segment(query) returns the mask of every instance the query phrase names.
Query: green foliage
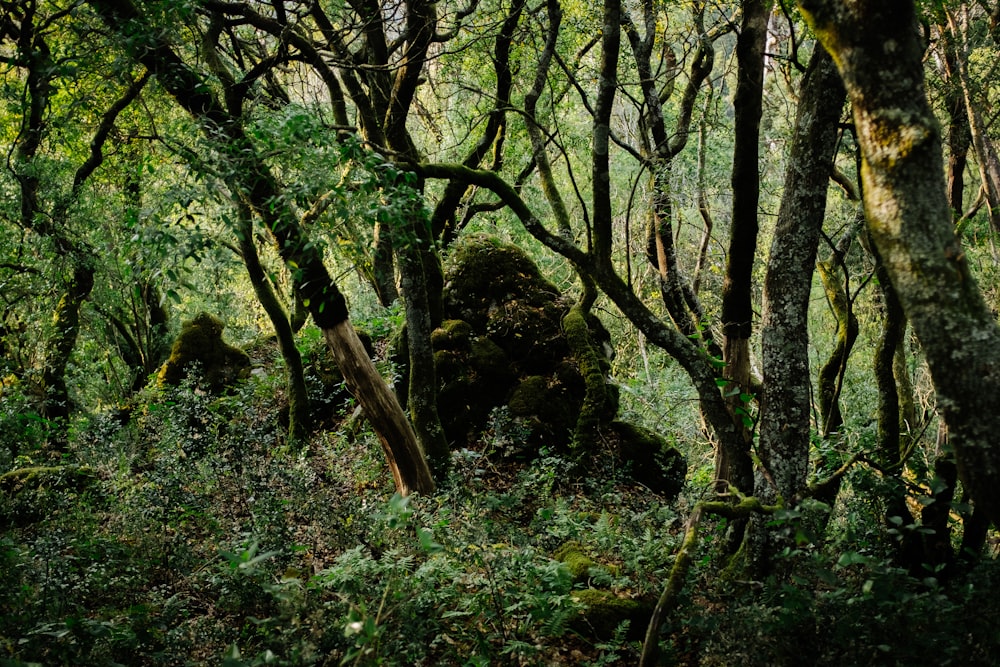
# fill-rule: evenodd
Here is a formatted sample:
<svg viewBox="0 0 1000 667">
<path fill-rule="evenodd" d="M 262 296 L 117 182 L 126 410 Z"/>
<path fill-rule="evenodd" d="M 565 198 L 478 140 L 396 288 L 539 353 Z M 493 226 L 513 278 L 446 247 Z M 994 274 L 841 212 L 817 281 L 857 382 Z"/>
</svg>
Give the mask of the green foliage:
<svg viewBox="0 0 1000 667">
<path fill-rule="evenodd" d="M 986 563 L 946 588 L 933 578 L 914 577 L 889 562 L 854 552 L 843 552 L 837 560 L 828 555 L 816 556 L 785 583 L 769 579 L 757 593 L 750 589 L 730 588 L 709 593 L 708 605 L 725 600 L 725 608 L 714 614 L 680 615 L 689 629 L 684 641 L 696 643 L 704 664 L 738 664 L 753 665 L 796 664 L 835 665 L 851 664 L 900 665 L 922 663 L 945 664 L 992 664 L 1000 655 L 1000 639 L 990 619 L 996 612 L 996 563 Z"/>
</svg>

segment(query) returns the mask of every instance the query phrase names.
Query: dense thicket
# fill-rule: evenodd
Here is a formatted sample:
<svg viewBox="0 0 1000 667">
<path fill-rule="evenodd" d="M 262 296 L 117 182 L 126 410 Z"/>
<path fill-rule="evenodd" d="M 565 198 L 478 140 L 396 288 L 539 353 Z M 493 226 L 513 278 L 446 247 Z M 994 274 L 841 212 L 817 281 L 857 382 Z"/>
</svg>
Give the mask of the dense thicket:
<svg viewBox="0 0 1000 667">
<path fill-rule="evenodd" d="M 5 659 L 80 664 L 201 662 L 319 664 L 707 662 L 796 663 L 793 646 L 811 645 L 808 663 L 901 662 L 934 649 L 941 662 L 990 663 L 998 650 L 996 631 L 957 620 L 994 592 L 990 538 L 998 507 L 996 273 L 1000 173 L 991 118 L 1000 15 L 982 3 L 769 2 L 687 3 L 484 0 L 314 1 L 0 0 L 1 129 L 7 158 L 0 174 L 0 556 L 0 642 Z M 904 613 L 909 634 L 872 629 L 889 613 Z"/>
</svg>

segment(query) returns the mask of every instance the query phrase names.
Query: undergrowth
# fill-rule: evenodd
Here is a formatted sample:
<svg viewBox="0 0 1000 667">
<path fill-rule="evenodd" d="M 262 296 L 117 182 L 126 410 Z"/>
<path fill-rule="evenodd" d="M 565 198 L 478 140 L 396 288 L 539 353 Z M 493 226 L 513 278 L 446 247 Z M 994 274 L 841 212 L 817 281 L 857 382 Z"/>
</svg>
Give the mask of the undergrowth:
<svg viewBox="0 0 1000 667">
<path fill-rule="evenodd" d="M 700 488 L 670 504 L 628 481 L 600 452 L 585 479 L 558 452 L 542 450 L 532 463 L 507 456 L 522 433 L 508 415 L 496 412 L 477 449 L 454 451 L 448 476 L 433 496 L 396 497 L 374 434 L 352 422 L 350 406 L 341 407 L 341 427 L 318 431 L 303 451 L 286 447 L 274 406 L 282 387 L 268 375 L 256 375 L 226 396 L 212 396 L 192 380 L 175 389 L 147 389 L 132 403 L 129 412 L 92 416 L 74 423 L 67 459 L 87 472 L 86 483 L 44 482 L 0 495 L 0 664 L 70 665 L 635 665 L 646 625 L 634 617 L 616 619 L 612 628 L 601 628 L 578 593 L 587 588 L 650 608 L 669 572 L 689 508 Z M 788 554 L 791 576 L 765 581 L 738 581 L 723 574 L 725 523 L 709 524 L 682 600 L 669 614 L 660 642 L 666 664 L 706 665 L 895 664 L 997 664 L 1000 639 L 995 625 L 1000 574 L 991 560 L 948 582 L 894 568 L 886 547 L 892 536 L 872 534 L 864 496 L 845 493 L 825 543 L 802 540 Z M 6 434 L 4 470 L 53 463 L 46 455 L 44 422 L 6 411 L 0 417 L 22 430 Z M 585 555 L 589 564 L 581 575 L 555 556 L 568 543 Z"/>
</svg>

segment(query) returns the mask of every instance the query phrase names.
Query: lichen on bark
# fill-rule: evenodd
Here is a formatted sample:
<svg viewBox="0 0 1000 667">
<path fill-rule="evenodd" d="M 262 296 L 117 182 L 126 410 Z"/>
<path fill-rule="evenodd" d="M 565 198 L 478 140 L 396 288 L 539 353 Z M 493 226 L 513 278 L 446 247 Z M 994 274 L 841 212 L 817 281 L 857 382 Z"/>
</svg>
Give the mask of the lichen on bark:
<svg viewBox="0 0 1000 667">
<path fill-rule="evenodd" d="M 1000 424 L 1000 331 L 979 290 L 953 228 L 951 211 L 946 194 L 940 133 L 928 103 L 923 80 L 923 45 L 919 42 L 914 5 L 911 0 L 876 2 L 835 2 L 831 0 L 801 0 L 800 7 L 812 27 L 837 64 L 851 101 L 863 159 L 862 175 L 869 232 L 881 256 L 906 315 L 922 347 L 935 389 L 938 409 L 947 424 L 961 475 L 976 501 L 996 523 L 1000 517 L 1000 452 L 994 444 Z"/>
</svg>

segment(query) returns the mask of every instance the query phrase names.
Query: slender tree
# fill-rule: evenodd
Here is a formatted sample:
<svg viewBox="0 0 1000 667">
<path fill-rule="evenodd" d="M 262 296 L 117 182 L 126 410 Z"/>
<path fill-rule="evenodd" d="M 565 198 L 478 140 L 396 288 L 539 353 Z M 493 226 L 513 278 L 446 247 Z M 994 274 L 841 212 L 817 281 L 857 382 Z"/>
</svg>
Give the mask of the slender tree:
<svg viewBox="0 0 1000 667">
<path fill-rule="evenodd" d="M 742 17 L 736 45 L 737 79 L 734 103 L 734 153 L 731 182 L 733 198 L 732 219 L 725 279 L 722 296 L 722 312 L 724 377 L 730 381 L 725 393 L 730 397 L 730 407 L 742 436 L 741 446 L 736 451 L 718 450 L 716 461 L 716 477 L 722 485 L 731 484 L 746 492 L 753 487 L 750 451 L 753 434 L 743 418 L 750 408 L 746 398 L 752 395 L 750 355 L 750 341 L 753 328 L 753 269 L 756 258 L 760 180 L 759 149 L 764 77 L 764 49 L 771 4 L 768 0 L 745 0 L 742 4 Z"/>
</svg>

